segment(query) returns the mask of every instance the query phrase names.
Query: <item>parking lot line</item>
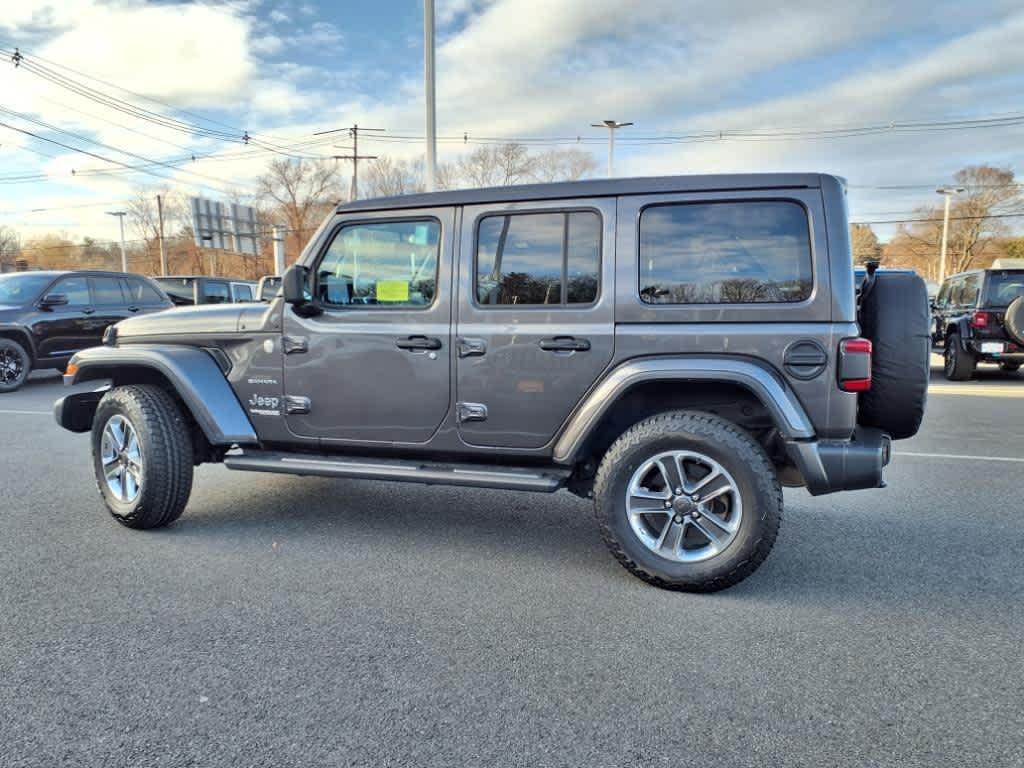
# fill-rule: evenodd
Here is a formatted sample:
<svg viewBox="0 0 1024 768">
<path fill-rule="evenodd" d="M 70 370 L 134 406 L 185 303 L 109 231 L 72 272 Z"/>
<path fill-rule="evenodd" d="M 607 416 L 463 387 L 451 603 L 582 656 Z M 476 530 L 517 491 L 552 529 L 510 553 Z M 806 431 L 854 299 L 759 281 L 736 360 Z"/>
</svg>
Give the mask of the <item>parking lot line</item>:
<svg viewBox="0 0 1024 768">
<path fill-rule="evenodd" d="M 1024 458 L 971 455 L 949 454 L 914 452 L 902 451 L 898 450 L 894 452 L 894 457 L 904 457 L 931 458 L 955 460 L 1004 462 L 1015 463 L 1024 463 Z"/>
<path fill-rule="evenodd" d="M 49 416 L 53 414 L 49 411 L 37 411 L 15 410 L 0 410 L 0 414 L 23 415 L 42 415 Z"/>
<path fill-rule="evenodd" d="M 1024 397 L 1024 388 L 998 387 L 981 387 L 968 385 L 964 386 L 948 385 L 931 385 L 928 390 L 929 394 L 944 395 L 956 395 L 982 397 L 1019 398 Z"/>
</svg>

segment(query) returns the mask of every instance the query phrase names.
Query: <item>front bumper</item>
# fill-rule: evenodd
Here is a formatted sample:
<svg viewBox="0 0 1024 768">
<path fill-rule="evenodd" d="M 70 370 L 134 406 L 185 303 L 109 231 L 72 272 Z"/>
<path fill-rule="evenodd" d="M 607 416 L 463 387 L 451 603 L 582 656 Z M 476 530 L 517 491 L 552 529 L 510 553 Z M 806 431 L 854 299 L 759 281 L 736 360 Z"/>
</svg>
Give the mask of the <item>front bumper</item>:
<svg viewBox="0 0 1024 768">
<path fill-rule="evenodd" d="M 884 487 L 883 470 L 891 458 L 891 440 L 888 434 L 878 429 L 858 427 L 850 441 L 791 441 L 786 444 L 788 455 L 803 476 L 808 491 L 813 495 L 821 495 L 841 491 Z"/>
</svg>

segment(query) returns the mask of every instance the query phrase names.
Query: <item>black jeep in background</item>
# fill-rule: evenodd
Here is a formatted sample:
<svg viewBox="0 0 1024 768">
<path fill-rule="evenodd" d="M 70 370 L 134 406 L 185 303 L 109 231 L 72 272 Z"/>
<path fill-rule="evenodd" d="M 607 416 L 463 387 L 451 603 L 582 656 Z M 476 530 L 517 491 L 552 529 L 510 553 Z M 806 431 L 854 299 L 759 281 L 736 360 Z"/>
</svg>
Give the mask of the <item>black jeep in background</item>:
<svg viewBox="0 0 1024 768">
<path fill-rule="evenodd" d="M 978 362 L 996 363 L 1006 372 L 1016 372 L 1024 362 L 1024 269 L 986 269 L 957 274 L 945 280 L 933 305 L 933 342 L 944 347 L 944 373 L 949 380 L 964 381 L 973 378 Z"/>
<path fill-rule="evenodd" d="M 72 272 L 25 272 L 0 275 L 0 393 L 14 391 L 20 387 L 33 369 L 62 369 L 76 351 L 100 344 L 107 327 L 129 317 L 167 309 L 174 305 L 165 293 L 149 279 L 138 275 L 95 271 Z"/>
</svg>

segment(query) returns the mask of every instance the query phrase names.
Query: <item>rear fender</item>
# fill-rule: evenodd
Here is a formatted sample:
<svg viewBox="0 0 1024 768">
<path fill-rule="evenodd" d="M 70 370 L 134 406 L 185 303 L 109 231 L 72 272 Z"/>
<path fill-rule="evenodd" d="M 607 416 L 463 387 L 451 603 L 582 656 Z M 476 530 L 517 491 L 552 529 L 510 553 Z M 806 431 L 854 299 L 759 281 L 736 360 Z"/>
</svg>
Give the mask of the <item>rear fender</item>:
<svg viewBox="0 0 1024 768">
<path fill-rule="evenodd" d="M 211 445 L 257 444 L 258 439 L 254 428 L 217 362 L 204 350 L 193 347 L 169 345 L 142 345 L 119 347 L 94 347 L 79 352 L 71 360 L 74 373 L 64 377 L 67 386 L 89 381 L 109 381 L 117 385 L 162 379 L 174 390 L 189 410 Z M 69 395 L 58 402 L 54 409 L 59 424 L 72 431 L 87 431 L 90 427 L 98 398 L 96 391 Z"/>
<path fill-rule="evenodd" d="M 602 418 L 619 398 L 637 384 L 649 381 L 680 381 L 728 382 L 748 389 L 767 409 L 783 440 L 812 440 L 815 436 L 814 428 L 796 397 L 779 376 L 764 366 L 746 359 L 725 357 L 688 357 L 644 358 L 629 361 L 612 370 L 589 394 L 576 409 L 565 426 L 554 448 L 554 460 L 562 465 L 572 463 L 590 434 L 600 425 Z"/>
</svg>

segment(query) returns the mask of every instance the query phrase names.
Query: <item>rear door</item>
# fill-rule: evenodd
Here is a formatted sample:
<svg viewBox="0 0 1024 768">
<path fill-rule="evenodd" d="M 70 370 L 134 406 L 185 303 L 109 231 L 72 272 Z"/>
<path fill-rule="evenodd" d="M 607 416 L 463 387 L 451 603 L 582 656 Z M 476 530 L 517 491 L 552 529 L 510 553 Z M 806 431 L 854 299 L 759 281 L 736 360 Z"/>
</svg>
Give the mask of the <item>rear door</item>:
<svg viewBox="0 0 1024 768">
<path fill-rule="evenodd" d="M 90 288 L 94 312 L 87 322 L 91 345 L 99 345 L 102 341 L 102 336 L 106 328 L 128 317 L 132 314 L 128 309 L 127 301 L 122 291 L 119 278 L 112 276 L 94 276 L 89 278 Z"/>
<path fill-rule="evenodd" d="M 121 279 L 122 283 L 122 288 L 128 303 L 128 311 L 132 314 L 158 311 L 168 308 L 170 304 L 151 284 L 139 277 L 128 276 Z"/>
<path fill-rule="evenodd" d="M 598 198 L 464 207 L 461 241 L 457 336 L 457 404 L 460 436 L 468 445 L 537 448 L 546 445 L 612 359 L 614 335 L 614 241 L 615 199 Z"/>
<path fill-rule="evenodd" d="M 288 304 L 283 309 L 284 378 L 288 429 L 297 436 L 330 442 L 412 444 L 428 442 L 446 418 L 450 402 L 451 269 L 456 211 L 450 207 L 352 214 L 339 217 L 325 232 L 318 245 L 311 289 L 323 314 L 304 318 Z"/>
</svg>

